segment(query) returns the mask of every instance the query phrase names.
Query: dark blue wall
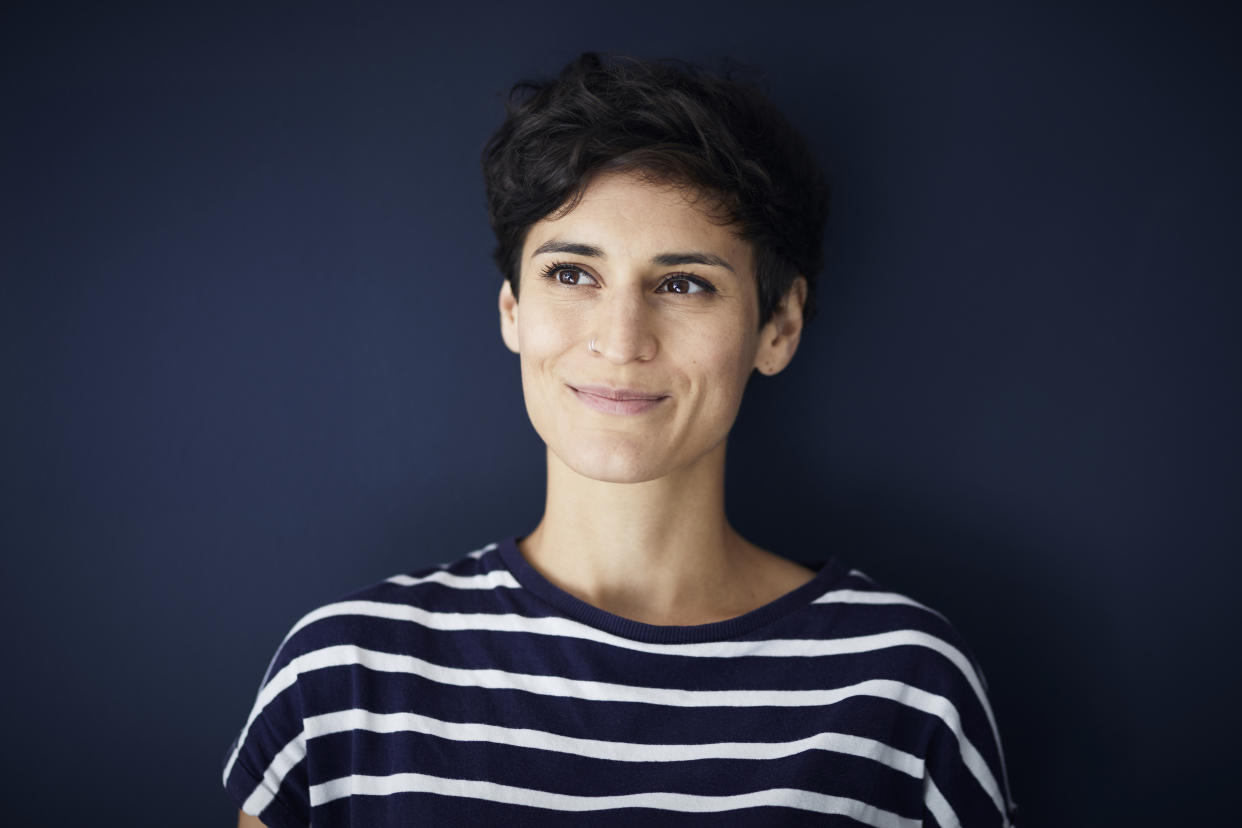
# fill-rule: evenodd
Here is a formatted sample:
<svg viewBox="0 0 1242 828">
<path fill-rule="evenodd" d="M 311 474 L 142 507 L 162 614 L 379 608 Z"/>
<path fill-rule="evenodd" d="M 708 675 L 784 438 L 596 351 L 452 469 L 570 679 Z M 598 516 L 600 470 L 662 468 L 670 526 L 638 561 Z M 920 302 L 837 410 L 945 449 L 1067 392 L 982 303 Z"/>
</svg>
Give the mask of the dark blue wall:
<svg viewBox="0 0 1242 828">
<path fill-rule="evenodd" d="M 275 645 L 301 612 L 354 588 L 532 528 L 542 505 L 542 448 L 524 417 L 516 359 L 500 343 L 478 156 L 512 80 L 551 72 L 584 48 L 706 60 L 726 54 L 763 67 L 775 96 L 823 156 L 836 185 L 820 314 L 788 373 L 754 383 L 732 439 L 730 509 L 742 532 L 798 559 L 837 554 L 954 618 L 985 666 L 1026 825 L 1195 825 L 1233 809 L 1239 678 L 1239 356 L 1239 21 L 1226 4 L 764 3 L 763 9 L 665 1 L 616 4 L 470 3 L 367 11 L 341 4 L 236 10 L 7 4 L 0 20 L 2 498 L 5 658 L 4 822 L 15 825 L 229 825 L 235 813 L 219 789 L 219 768 Z"/>
</svg>

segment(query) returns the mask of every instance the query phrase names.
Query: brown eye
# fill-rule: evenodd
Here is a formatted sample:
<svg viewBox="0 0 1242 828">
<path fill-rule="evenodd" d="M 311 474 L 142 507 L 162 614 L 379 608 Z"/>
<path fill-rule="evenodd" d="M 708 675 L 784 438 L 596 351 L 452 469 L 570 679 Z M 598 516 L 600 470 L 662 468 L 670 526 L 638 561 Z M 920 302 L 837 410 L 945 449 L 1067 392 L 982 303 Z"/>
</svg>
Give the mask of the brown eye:
<svg viewBox="0 0 1242 828">
<path fill-rule="evenodd" d="M 685 276 L 674 276 L 665 280 L 660 286 L 659 291 L 685 295 L 716 293 L 715 289 L 709 283 Z"/>
<path fill-rule="evenodd" d="M 560 285 L 571 286 L 586 286 L 595 284 L 594 278 L 582 268 L 562 263 L 554 263 L 544 268 L 541 276 Z"/>
</svg>

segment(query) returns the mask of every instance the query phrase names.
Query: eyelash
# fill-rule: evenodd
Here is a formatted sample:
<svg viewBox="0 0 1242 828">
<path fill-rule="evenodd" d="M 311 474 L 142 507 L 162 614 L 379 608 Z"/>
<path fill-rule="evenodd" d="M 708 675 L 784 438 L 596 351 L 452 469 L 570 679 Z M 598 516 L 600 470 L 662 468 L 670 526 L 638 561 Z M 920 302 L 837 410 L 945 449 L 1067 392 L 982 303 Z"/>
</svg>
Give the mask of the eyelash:
<svg viewBox="0 0 1242 828">
<path fill-rule="evenodd" d="M 660 288 L 674 281 L 683 280 L 700 287 L 704 294 L 714 294 L 718 291 L 711 283 L 700 277 L 685 273 L 675 273 L 670 275 L 659 284 Z M 557 275 L 560 271 L 570 270 L 591 275 L 582 268 L 571 264 L 560 262 L 555 262 L 546 266 L 541 273 L 542 277 L 559 282 Z M 691 295 L 689 294 L 674 294 L 678 295 Z M 565 285 L 569 288 L 574 285 Z"/>
</svg>

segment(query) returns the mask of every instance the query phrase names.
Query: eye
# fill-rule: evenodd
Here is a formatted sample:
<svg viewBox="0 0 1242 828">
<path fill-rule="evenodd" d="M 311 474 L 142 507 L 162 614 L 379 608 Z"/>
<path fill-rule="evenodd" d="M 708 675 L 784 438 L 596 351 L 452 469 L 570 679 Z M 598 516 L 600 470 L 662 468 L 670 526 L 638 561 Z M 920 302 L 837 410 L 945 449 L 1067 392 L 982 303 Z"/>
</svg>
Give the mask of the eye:
<svg viewBox="0 0 1242 828">
<path fill-rule="evenodd" d="M 592 284 L 596 281 L 589 273 L 578 267 L 561 263 L 554 263 L 543 269 L 542 277 L 554 280 L 560 284 L 572 286 Z"/>
<path fill-rule="evenodd" d="M 680 294 L 696 294 L 715 293 L 716 289 L 709 283 L 704 280 L 682 274 L 671 276 L 659 285 L 658 291 Z"/>
</svg>

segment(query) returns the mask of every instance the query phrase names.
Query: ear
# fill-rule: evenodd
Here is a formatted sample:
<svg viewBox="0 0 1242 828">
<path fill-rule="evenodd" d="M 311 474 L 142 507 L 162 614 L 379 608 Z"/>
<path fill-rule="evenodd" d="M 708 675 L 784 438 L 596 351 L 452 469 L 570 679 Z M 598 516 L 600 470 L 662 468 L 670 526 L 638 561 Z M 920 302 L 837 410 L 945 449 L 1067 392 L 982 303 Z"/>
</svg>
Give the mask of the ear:
<svg viewBox="0 0 1242 828">
<path fill-rule="evenodd" d="M 784 369 L 792 359 L 798 346 L 803 325 L 803 309 L 807 295 L 807 280 L 800 275 L 794 279 L 780 304 L 762 330 L 754 367 L 765 375 L 775 375 Z"/>
<path fill-rule="evenodd" d="M 506 346 L 514 353 L 519 353 L 518 320 L 518 302 L 512 292 L 509 280 L 505 278 L 502 282 L 498 300 L 500 315 L 501 336 Z"/>
</svg>

